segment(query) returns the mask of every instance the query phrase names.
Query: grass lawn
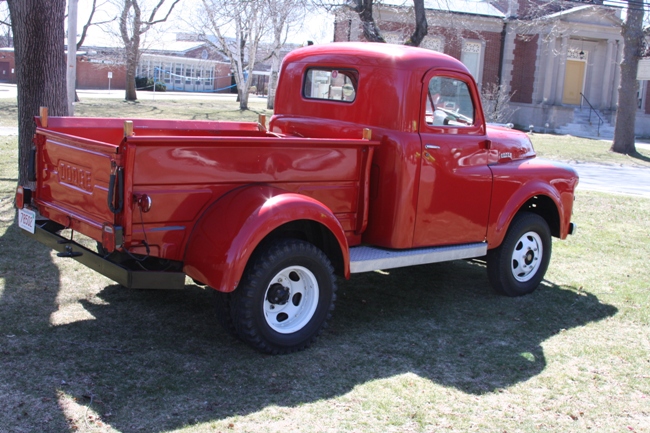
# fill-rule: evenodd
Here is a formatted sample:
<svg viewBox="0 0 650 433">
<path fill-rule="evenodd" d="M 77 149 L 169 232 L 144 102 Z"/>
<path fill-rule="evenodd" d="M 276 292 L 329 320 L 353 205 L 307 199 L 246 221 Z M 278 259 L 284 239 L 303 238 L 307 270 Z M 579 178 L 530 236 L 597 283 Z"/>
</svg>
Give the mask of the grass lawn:
<svg viewBox="0 0 650 433">
<path fill-rule="evenodd" d="M 546 158 L 574 162 L 578 161 L 611 165 L 632 165 L 650 167 L 650 150 L 646 148 L 637 147 L 637 154 L 633 156 L 626 155 L 622 155 L 609 151 L 613 142 L 606 140 L 599 140 L 568 136 L 560 136 L 549 134 L 532 134 L 531 138 L 538 155 Z"/>
<path fill-rule="evenodd" d="M 14 223 L 13 197 L 17 175 L 17 137 L 0 137 L 0 432 L 168 432 L 541 432 L 650 432 L 650 265 L 650 200 L 580 190 L 576 198 L 574 220 L 581 230 L 566 241 L 555 241 L 552 261 L 543 285 L 531 295 L 515 299 L 498 296 L 491 291 L 481 261 L 461 261 L 357 275 L 349 281 L 341 281 L 335 315 L 320 340 L 310 350 L 286 356 L 263 356 L 221 330 L 212 312 L 209 290 L 188 283 L 184 291 L 130 291 L 22 236 Z M 257 112 L 240 112 L 232 106 L 205 103 L 200 110 L 194 102 L 156 101 L 156 105 L 103 101 L 85 101 L 76 107 L 79 115 L 202 118 L 232 114 L 232 119 L 256 120 Z M 580 159 L 574 152 L 577 147 L 590 149 L 584 160 L 614 164 L 625 163 L 602 146 L 568 137 L 532 136 L 539 154 L 565 160 Z M 0 126 L 11 126 L 4 109 L 9 102 L 0 101 Z"/>
</svg>

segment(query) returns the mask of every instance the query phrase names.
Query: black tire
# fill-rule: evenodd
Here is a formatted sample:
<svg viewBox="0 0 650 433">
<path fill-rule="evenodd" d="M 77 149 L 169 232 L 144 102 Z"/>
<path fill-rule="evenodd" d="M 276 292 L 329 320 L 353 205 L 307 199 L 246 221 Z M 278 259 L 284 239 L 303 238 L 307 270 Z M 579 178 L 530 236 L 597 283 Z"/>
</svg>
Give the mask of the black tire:
<svg viewBox="0 0 650 433">
<path fill-rule="evenodd" d="M 326 325 L 332 314 L 336 297 L 336 281 L 333 268 L 327 256 L 313 244 L 298 239 L 282 239 L 274 242 L 262 248 L 251 258 L 241 282 L 232 294 L 230 307 L 234 326 L 239 337 L 256 349 L 265 353 L 276 354 L 289 353 L 305 349 L 313 343 Z"/>
<path fill-rule="evenodd" d="M 513 297 L 529 294 L 537 288 L 543 279 L 549 264 L 552 250 L 552 242 L 549 226 L 541 216 L 528 212 L 522 212 L 515 216 L 502 243 L 498 248 L 488 251 L 487 260 L 487 270 L 490 284 L 497 293 Z"/>
<path fill-rule="evenodd" d="M 213 304 L 216 318 L 220 325 L 231 335 L 236 337 L 238 336 L 233 322 L 231 305 L 232 301 L 232 293 L 223 293 L 213 289 Z"/>
</svg>

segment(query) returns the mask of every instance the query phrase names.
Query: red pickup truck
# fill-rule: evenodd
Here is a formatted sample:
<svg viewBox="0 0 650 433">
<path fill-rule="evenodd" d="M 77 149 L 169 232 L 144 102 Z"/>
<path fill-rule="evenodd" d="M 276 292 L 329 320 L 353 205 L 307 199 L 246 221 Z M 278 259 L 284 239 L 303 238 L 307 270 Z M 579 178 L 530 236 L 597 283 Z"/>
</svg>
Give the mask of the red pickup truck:
<svg viewBox="0 0 650 433">
<path fill-rule="evenodd" d="M 283 62 L 273 115 L 267 130 L 262 123 L 56 117 L 38 116 L 31 178 L 34 188 L 18 187 L 16 200 L 20 225 L 28 235 L 129 288 L 183 288 L 186 276 L 215 289 L 219 318 L 225 326 L 260 351 L 283 354 L 310 346 L 334 311 L 337 275 L 348 279 L 351 273 L 486 256 L 489 281 L 496 291 L 509 296 L 528 294 L 540 284 L 549 264 L 552 236 L 563 239 L 576 230 L 570 219 L 578 177 L 573 169 L 558 163 L 537 159 L 531 142 L 525 133 L 486 124 L 476 83 L 464 65 L 448 56 L 428 50 L 385 44 L 341 43 L 302 48 L 290 53 Z M 78 232 L 98 242 L 97 251 L 78 244 L 70 233 Z"/>
</svg>

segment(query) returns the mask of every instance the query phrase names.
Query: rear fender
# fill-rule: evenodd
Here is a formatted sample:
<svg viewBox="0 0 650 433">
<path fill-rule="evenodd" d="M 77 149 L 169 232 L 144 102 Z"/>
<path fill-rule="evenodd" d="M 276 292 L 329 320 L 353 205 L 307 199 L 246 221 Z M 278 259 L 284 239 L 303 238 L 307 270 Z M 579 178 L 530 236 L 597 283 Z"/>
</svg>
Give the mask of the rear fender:
<svg viewBox="0 0 650 433">
<path fill-rule="evenodd" d="M 232 292 L 237 286 L 242 276 L 247 263 L 257 246 L 272 232 L 283 225 L 294 221 L 309 220 L 320 224 L 334 236 L 340 249 L 343 265 L 343 275 L 349 277 L 349 254 L 347 242 L 343 228 L 330 209 L 318 201 L 304 195 L 291 193 L 265 185 L 255 185 L 237 189 L 221 198 L 208 208 L 199 220 L 191 234 L 186 248 L 184 262 L 184 272 L 191 277 L 223 292 Z"/>
</svg>

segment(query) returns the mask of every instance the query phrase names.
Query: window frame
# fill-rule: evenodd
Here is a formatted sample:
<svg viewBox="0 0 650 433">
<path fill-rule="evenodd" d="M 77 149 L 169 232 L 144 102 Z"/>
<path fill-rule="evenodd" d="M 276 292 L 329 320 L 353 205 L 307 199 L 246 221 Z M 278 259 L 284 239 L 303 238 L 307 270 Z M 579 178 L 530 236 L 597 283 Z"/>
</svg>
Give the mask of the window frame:
<svg viewBox="0 0 650 433">
<path fill-rule="evenodd" d="M 469 83 L 474 83 L 474 79 L 471 75 L 447 70 L 432 70 L 426 74 L 422 83 L 422 94 L 420 110 L 420 131 L 428 133 L 458 134 L 477 135 L 485 135 L 485 123 L 477 88 Z M 473 123 L 468 125 L 435 125 L 431 123 L 427 123 L 427 104 L 429 100 L 429 83 L 436 77 L 446 78 L 462 82 L 467 88 L 470 99 L 473 109 Z"/>
<path fill-rule="evenodd" d="M 359 73 L 356 69 L 347 67 L 339 68 L 335 67 L 315 66 L 311 66 L 304 70 L 301 88 L 301 96 L 305 99 L 310 101 L 331 102 L 349 104 L 356 102 L 359 86 Z M 353 98 L 352 100 L 329 98 L 323 98 L 312 96 L 308 96 L 306 91 L 308 86 L 313 86 L 312 79 L 309 74 L 313 71 L 321 71 L 330 73 L 330 79 L 333 72 L 335 71 L 344 75 L 345 77 L 344 83 L 341 87 L 341 94 L 343 97 L 343 86 L 346 84 L 345 81 L 349 80 L 354 89 Z M 331 83 L 329 86 L 331 92 Z"/>
</svg>

